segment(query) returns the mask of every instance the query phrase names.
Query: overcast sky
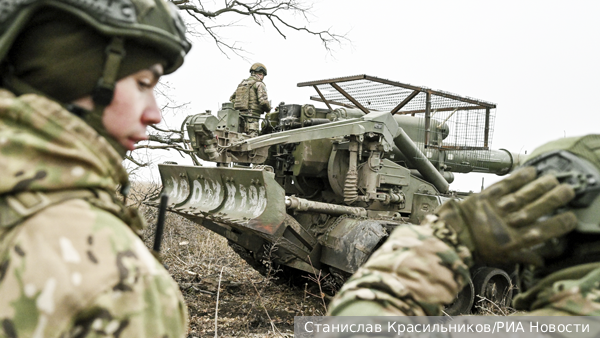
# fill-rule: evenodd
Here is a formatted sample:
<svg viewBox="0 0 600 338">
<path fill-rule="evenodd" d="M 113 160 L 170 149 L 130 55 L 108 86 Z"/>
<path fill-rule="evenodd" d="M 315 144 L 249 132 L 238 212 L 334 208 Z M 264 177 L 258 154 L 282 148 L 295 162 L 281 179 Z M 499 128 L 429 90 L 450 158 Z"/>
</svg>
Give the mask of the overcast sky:
<svg viewBox="0 0 600 338">
<path fill-rule="evenodd" d="M 323 105 L 309 100 L 315 90 L 295 87 L 300 82 L 363 74 L 451 92 L 492 102 L 497 104 L 492 149 L 505 148 L 515 152 L 530 152 L 536 147 L 552 139 L 600 131 L 598 96 L 600 89 L 600 36 L 600 1 L 386 1 L 328 0 L 314 3 L 310 26 L 315 29 L 328 29 L 347 36 L 351 41 L 329 55 L 316 37 L 284 29 L 287 39 L 283 39 L 269 26 L 257 27 L 250 21 L 239 21 L 236 27 L 220 31 L 228 41 L 246 49 L 248 61 L 232 54 L 227 59 L 208 38 L 193 38 L 194 47 L 180 70 L 164 79 L 172 87 L 171 94 L 178 103 L 189 103 L 186 113 L 193 114 L 208 110 L 217 111 L 222 103 L 227 101 L 239 82 L 248 75 L 248 69 L 253 62 L 263 62 L 269 73 L 265 80 L 273 106 L 280 102 Z M 465 179 L 460 174 L 452 189 L 479 191 L 481 179 Z M 177 117 L 166 115 L 167 124 L 178 129 L 184 114 Z M 486 186 L 495 181 L 497 176 L 485 175 Z"/>
</svg>

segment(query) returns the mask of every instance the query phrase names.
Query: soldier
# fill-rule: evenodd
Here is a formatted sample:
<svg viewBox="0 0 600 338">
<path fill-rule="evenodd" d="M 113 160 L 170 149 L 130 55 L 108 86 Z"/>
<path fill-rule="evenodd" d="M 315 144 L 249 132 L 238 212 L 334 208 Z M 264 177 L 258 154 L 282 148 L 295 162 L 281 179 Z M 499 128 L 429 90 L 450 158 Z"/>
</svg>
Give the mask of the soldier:
<svg viewBox="0 0 600 338">
<path fill-rule="evenodd" d="M 599 244 L 600 202 L 600 135 L 589 135 L 583 137 L 567 138 L 546 144 L 532 153 L 524 167 L 506 179 L 462 201 L 450 201 L 442 205 L 435 216 L 429 216 L 421 226 L 403 226 L 396 229 L 387 240 L 342 288 L 330 305 L 329 315 L 387 315 L 432 316 L 441 315 L 443 305 L 450 303 L 470 278 L 468 269 L 475 263 L 502 264 L 519 263 L 519 294 L 513 301 L 514 308 L 535 316 L 557 315 L 564 316 L 600 316 L 600 248 Z"/>
<path fill-rule="evenodd" d="M 100 0 L 90 1 L 54 0 L 6 1 L 0 14 L 0 61 L 2 67 L 0 93 L 0 275 L 0 337 L 75 337 L 109 335 L 124 337 L 182 337 L 186 334 L 187 316 L 185 304 L 177 285 L 170 275 L 145 247 L 138 235 L 144 224 L 137 211 L 125 207 L 115 194 L 117 186 L 125 196 L 129 186 L 127 174 L 121 164 L 125 151 L 133 149 L 136 142 L 147 138 L 146 125 L 160 122 L 161 116 L 153 92 L 160 76 L 177 70 L 191 46 L 184 36 L 184 27 L 174 5 L 163 0 Z"/>
<path fill-rule="evenodd" d="M 230 101 L 234 103 L 234 109 L 241 111 L 242 122 L 241 131 L 251 134 L 257 134 L 259 130 L 259 119 L 262 113 L 267 113 L 272 109 L 267 94 L 266 87 L 263 80 L 267 73 L 266 67 L 260 63 L 256 63 L 251 66 L 250 71 L 251 76 L 247 79 L 243 80 L 238 86 L 236 90 L 230 98 Z"/>
</svg>

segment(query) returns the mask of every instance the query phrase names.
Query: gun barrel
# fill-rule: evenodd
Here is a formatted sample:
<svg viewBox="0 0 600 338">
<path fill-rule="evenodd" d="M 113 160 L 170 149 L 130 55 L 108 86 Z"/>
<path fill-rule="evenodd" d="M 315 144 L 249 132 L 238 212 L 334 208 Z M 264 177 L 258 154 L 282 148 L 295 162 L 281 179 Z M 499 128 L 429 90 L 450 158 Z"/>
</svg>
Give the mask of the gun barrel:
<svg viewBox="0 0 600 338">
<path fill-rule="evenodd" d="M 512 153 L 506 149 L 492 150 L 439 150 L 433 147 L 421 151 L 425 160 L 431 162 L 435 168 L 444 168 L 444 171 L 448 171 L 458 173 L 468 173 L 472 172 L 485 173 L 489 173 L 499 175 L 504 175 L 511 171 L 522 162 L 523 155 Z M 424 149 L 423 144 L 425 140 L 424 126 L 425 122 L 423 117 L 403 115 L 394 115 L 394 119 L 408 137 L 413 141 L 417 148 Z M 420 173 L 422 169 L 418 169 L 413 156 L 415 152 L 406 148 L 406 146 L 396 144 L 392 151 L 394 160 L 399 161 L 404 161 L 410 168 L 417 169 Z M 446 123 L 432 120 L 430 138 L 436 143 L 443 146 L 443 140 L 447 138 L 449 134 L 449 128 Z M 407 151 L 412 154 L 410 156 Z"/>
<path fill-rule="evenodd" d="M 473 172 L 495 174 L 501 176 L 507 174 L 520 165 L 524 156 L 521 154 L 515 154 L 505 149 L 491 150 L 440 150 L 432 148 L 428 148 L 423 154 L 426 159 L 431 162 L 433 166 L 439 167 L 441 157 L 446 171 L 457 173 L 468 173 Z M 405 161 L 410 168 L 417 169 L 410 157 L 412 155 L 407 155 L 397 144 L 392 151 L 394 161 Z"/>
<path fill-rule="evenodd" d="M 515 154 L 505 149 L 497 149 L 499 150 L 477 151 L 447 151 L 444 155 L 444 163 L 448 166 L 447 170 L 458 173 L 465 173 L 474 172 L 495 174 L 501 176 L 510 172 L 520 164 L 523 156 L 519 154 Z"/>
<path fill-rule="evenodd" d="M 425 157 L 425 156 L 417 146 L 404 131 L 400 126 L 394 139 L 394 143 L 410 166 L 418 170 L 421 175 L 428 181 L 432 183 L 441 193 L 446 193 L 449 189 L 449 184 L 446 180 L 434 166 L 429 159 Z"/>
</svg>

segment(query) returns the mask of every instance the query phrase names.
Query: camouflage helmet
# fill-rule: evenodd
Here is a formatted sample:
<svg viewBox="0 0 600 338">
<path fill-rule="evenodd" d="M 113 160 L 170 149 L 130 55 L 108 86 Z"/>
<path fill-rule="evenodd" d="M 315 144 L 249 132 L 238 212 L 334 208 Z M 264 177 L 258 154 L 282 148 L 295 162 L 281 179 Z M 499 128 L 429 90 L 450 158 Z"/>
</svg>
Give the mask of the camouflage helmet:
<svg viewBox="0 0 600 338">
<path fill-rule="evenodd" d="M 251 74 L 253 72 L 262 72 L 265 76 L 267 75 L 267 71 L 266 66 L 265 66 L 261 63 L 255 63 L 251 66 L 250 70 Z"/>
<path fill-rule="evenodd" d="M 35 12 L 47 7 L 52 7 L 72 14 L 89 24 L 105 36 L 117 36 L 134 40 L 141 44 L 153 47 L 162 53 L 167 59 L 168 63 L 165 68 L 165 73 L 171 73 L 183 63 L 184 56 L 192 46 L 185 36 L 185 27 L 175 5 L 163 0 L 96 0 L 92 1 L 80 0 L 23 0 L 19 1 L 7 0 L 0 0 L 0 5 L 3 9 L 0 13 L 0 60 L 4 59 L 13 42 Z"/>
<path fill-rule="evenodd" d="M 164 68 L 164 74 L 171 73 L 182 65 L 185 54 L 191 49 L 191 45 L 185 36 L 185 28 L 182 20 L 175 5 L 164 0 L 18 0 L 0 0 L 0 62 L 4 62 L 15 41 L 19 35 L 38 12 L 52 9 L 71 14 L 89 25 L 101 34 L 113 40 L 106 47 L 107 57 L 103 75 L 99 80 L 94 93 L 94 100 L 97 104 L 106 105 L 111 102 L 116 79 L 116 73 L 125 54 L 124 41 L 132 41 L 138 44 L 155 50 L 165 58 L 166 64 Z"/>
<path fill-rule="evenodd" d="M 578 219 L 577 232 L 600 234 L 600 146 L 600 135 L 593 134 L 584 136 L 564 138 L 549 142 L 535 149 L 527 158 L 523 166 L 536 166 L 539 175 L 551 173 L 555 175 L 561 183 L 566 183 L 572 185 L 576 193 L 576 197 L 567 207 L 574 212 Z"/>
</svg>

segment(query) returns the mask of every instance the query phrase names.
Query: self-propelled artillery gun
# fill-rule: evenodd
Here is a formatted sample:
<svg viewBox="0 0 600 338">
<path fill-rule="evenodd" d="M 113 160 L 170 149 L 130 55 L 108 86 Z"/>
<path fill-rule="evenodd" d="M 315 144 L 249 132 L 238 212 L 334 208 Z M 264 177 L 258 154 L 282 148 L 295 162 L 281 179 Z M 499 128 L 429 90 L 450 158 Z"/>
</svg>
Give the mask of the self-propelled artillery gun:
<svg viewBox="0 0 600 338">
<path fill-rule="evenodd" d="M 298 87 L 313 87 L 318 95 L 311 97 L 326 107 L 318 108 L 311 104 L 282 104 L 265 116 L 259 133 L 247 123 L 244 112 L 234 109 L 234 103 L 224 103 L 216 116 L 209 112 L 190 116 L 184 121 L 192 148 L 201 159 L 215 165 L 187 166 L 171 164 L 159 165 L 164 194 L 169 196 L 168 209 L 226 238 L 233 249 L 257 270 L 264 271 L 263 261 L 267 259 L 287 273 L 311 274 L 319 268 L 340 284 L 358 269 L 394 228 L 409 223 L 417 224 L 447 199 L 464 196 L 449 189 L 456 173 L 486 173 L 504 175 L 518 165 L 518 157 L 507 150 L 490 149 L 496 105 L 485 101 L 365 75 L 349 77 L 300 83 Z M 475 267 L 472 281 L 448 310 L 452 313 L 469 312 L 476 293 L 493 299 L 510 297 L 510 280 L 507 272 L 497 267 Z"/>
</svg>

